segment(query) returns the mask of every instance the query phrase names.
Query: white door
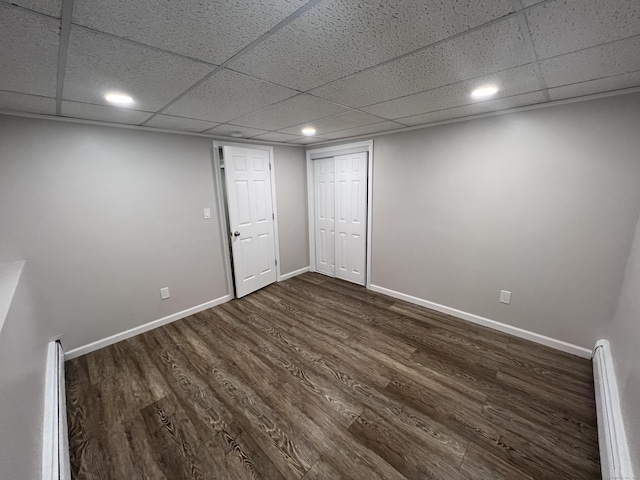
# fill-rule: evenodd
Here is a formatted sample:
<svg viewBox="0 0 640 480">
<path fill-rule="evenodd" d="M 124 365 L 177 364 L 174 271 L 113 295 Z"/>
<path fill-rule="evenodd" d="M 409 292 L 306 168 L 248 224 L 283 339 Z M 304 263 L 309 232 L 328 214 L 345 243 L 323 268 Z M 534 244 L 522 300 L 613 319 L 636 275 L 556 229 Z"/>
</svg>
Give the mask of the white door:
<svg viewBox="0 0 640 480">
<path fill-rule="evenodd" d="M 313 161 L 314 173 L 314 208 L 316 263 L 316 271 L 322 273 L 363 285 L 366 283 L 365 269 L 366 265 L 367 174 L 367 153 L 364 152 Z"/>
<path fill-rule="evenodd" d="M 239 298 L 268 285 L 276 281 L 274 229 L 269 152 L 264 150 L 224 146 L 223 150 L 231 240 L 236 294 Z"/>
<path fill-rule="evenodd" d="M 335 220 L 334 216 L 335 208 L 335 186 L 334 157 L 316 160 L 312 163 L 314 167 L 315 223 L 316 271 L 329 275 L 334 276 L 335 272 Z"/>
<path fill-rule="evenodd" d="M 362 152 L 354 154 L 335 157 L 336 207 L 335 221 L 336 253 L 336 260 L 335 277 L 363 285 L 365 285 L 366 247 L 367 191 L 367 153 Z"/>
</svg>

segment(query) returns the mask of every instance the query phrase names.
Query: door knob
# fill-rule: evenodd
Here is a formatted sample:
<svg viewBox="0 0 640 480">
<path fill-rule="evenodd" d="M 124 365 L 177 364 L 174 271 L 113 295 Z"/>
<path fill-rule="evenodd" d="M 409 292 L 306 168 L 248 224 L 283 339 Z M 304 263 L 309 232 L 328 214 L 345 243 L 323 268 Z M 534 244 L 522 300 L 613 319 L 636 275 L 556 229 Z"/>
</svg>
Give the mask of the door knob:
<svg viewBox="0 0 640 480">
<path fill-rule="evenodd" d="M 236 237 L 240 236 L 240 232 L 238 231 L 236 231 L 232 234 Z"/>
</svg>

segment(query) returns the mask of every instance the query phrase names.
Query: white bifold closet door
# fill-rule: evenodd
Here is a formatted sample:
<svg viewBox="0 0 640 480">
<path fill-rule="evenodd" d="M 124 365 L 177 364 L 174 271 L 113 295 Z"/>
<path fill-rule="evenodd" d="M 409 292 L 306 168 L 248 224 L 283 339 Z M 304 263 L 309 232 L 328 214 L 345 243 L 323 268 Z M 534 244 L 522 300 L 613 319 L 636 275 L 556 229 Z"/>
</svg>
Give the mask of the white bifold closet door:
<svg viewBox="0 0 640 480">
<path fill-rule="evenodd" d="M 365 284 L 366 250 L 367 188 L 367 153 L 364 152 L 314 160 L 315 226 L 316 272 L 322 273 L 363 285 Z"/>
</svg>

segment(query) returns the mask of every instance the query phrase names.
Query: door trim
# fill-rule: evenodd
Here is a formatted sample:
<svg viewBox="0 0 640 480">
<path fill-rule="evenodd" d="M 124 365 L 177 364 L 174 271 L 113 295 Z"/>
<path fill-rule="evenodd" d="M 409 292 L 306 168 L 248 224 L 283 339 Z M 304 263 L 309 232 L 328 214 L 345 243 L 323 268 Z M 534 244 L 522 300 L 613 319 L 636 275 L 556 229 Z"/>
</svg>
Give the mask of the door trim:
<svg viewBox="0 0 640 480">
<path fill-rule="evenodd" d="M 279 236 L 275 171 L 274 151 L 272 146 L 229 142 L 213 141 L 213 155 L 214 179 L 218 209 L 218 218 L 221 229 L 227 287 L 228 294 L 235 298 L 234 285 L 231 264 L 231 251 L 229 247 L 229 239 L 230 231 L 225 210 L 226 200 L 223 193 L 222 177 L 220 173 L 221 167 L 219 148 L 226 146 L 246 148 L 267 151 L 269 154 L 271 185 L 271 194 L 274 219 L 274 236 L 276 267 L 276 281 L 281 281 L 281 268 Z"/>
<path fill-rule="evenodd" d="M 373 165 L 373 140 L 365 141 L 306 150 L 307 184 L 307 195 L 309 226 L 309 254 L 310 264 L 309 271 L 316 272 L 315 251 L 315 233 L 314 210 L 315 200 L 313 159 L 325 158 L 348 153 L 355 153 L 364 152 L 368 153 L 367 188 L 367 226 L 366 257 L 366 281 L 365 285 L 368 290 L 371 286 L 371 261 L 372 229 L 372 205 Z"/>
</svg>

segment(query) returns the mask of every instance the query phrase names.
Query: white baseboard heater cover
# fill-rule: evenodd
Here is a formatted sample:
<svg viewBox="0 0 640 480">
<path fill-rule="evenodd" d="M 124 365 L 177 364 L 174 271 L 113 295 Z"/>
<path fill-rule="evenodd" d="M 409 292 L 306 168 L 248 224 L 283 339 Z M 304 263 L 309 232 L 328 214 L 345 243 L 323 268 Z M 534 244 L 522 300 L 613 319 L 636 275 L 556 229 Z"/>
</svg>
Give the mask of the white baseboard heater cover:
<svg viewBox="0 0 640 480">
<path fill-rule="evenodd" d="M 598 437 L 602 474 L 603 480 L 634 480 L 621 412 L 617 385 L 610 345 L 607 340 L 601 340 L 596 343 L 593 358 L 593 364 L 598 430 Z"/>
<path fill-rule="evenodd" d="M 66 411 L 65 383 L 64 366 L 64 352 L 59 341 L 49 342 L 47 357 L 43 435 L 42 480 L 71 480 L 70 468 Z"/>
</svg>

